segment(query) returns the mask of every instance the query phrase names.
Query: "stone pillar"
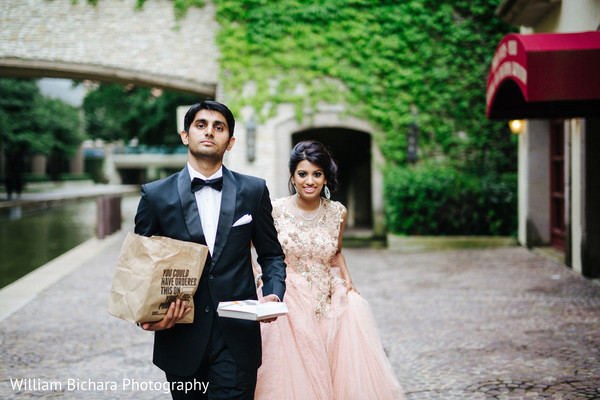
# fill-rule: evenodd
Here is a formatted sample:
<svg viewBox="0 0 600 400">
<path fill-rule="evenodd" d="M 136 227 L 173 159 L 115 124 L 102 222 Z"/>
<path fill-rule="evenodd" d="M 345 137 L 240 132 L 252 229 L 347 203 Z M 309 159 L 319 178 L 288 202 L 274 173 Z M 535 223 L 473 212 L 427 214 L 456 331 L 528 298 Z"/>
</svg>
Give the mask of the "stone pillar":
<svg viewBox="0 0 600 400">
<path fill-rule="evenodd" d="M 550 192 L 549 183 L 549 120 L 528 120 L 524 130 L 519 137 L 519 242 L 528 247 L 547 245 L 550 240 Z"/>
<path fill-rule="evenodd" d="M 159 168 L 155 165 L 148 165 L 146 169 L 146 180 L 149 181 L 153 181 L 155 180 L 160 179 L 160 173 Z"/>
<path fill-rule="evenodd" d="M 83 145 L 81 145 L 78 149 L 73 157 L 71 158 L 70 163 L 70 173 L 74 174 L 78 174 L 80 175 L 84 174 L 84 156 Z"/>
<path fill-rule="evenodd" d="M 382 167 L 386 163 L 377 143 L 374 136 L 372 134 L 371 145 L 371 175 L 372 187 L 371 187 L 373 222 L 373 230 L 376 235 L 385 235 L 386 231 L 385 222 L 384 197 L 384 187 Z"/>
<path fill-rule="evenodd" d="M 584 149 L 584 136 L 581 127 L 580 120 L 575 119 L 567 122 L 569 129 L 565 131 L 570 132 L 571 143 L 570 156 L 571 164 L 570 173 L 571 189 L 570 193 L 571 207 L 569 219 L 570 231 L 571 233 L 569 247 L 574 251 L 571 251 L 571 261 L 566 263 L 571 265 L 575 272 L 582 273 L 582 266 L 581 251 L 583 227 L 583 215 L 582 211 L 583 197 L 582 195 L 584 182 L 583 177 L 584 167 L 582 153 Z"/>
<path fill-rule="evenodd" d="M 35 174 L 46 174 L 47 160 L 47 156 L 38 154 L 32 157 L 31 166 L 31 172 Z"/>
<path fill-rule="evenodd" d="M 105 148 L 104 173 L 108 180 L 108 184 L 123 184 L 120 176 L 115 165 L 113 157 L 114 145 L 108 143 Z"/>
</svg>

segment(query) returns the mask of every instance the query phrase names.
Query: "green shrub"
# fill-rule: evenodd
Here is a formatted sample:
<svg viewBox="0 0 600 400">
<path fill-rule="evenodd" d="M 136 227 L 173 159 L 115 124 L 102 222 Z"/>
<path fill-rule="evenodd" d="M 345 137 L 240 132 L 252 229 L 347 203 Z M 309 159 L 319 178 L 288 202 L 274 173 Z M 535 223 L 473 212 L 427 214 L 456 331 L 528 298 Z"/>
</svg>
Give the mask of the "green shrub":
<svg viewBox="0 0 600 400">
<path fill-rule="evenodd" d="M 517 203 L 516 198 L 517 178 L 515 173 L 499 175 L 492 172 L 479 175 L 461 173 L 453 167 L 436 165 L 423 165 L 415 167 L 395 167 L 388 170 L 385 175 L 385 210 L 388 229 L 393 233 L 413 235 L 514 235 L 517 227 Z"/>
<path fill-rule="evenodd" d="M 50 176 L 46 174 L 36 173 L 24 173 L 22 177 L 24 182 L 29 183 L 49 182 L 51 181 Z"/>
<path fill-rule="evenodd" d="M 81 174 L 82 173 L 61 173 L 59 177 L 60 182 L 61 181 L 76 181 L 91 180 L 92 178 L 91 176 L 85 173 Z"/>
</svg>

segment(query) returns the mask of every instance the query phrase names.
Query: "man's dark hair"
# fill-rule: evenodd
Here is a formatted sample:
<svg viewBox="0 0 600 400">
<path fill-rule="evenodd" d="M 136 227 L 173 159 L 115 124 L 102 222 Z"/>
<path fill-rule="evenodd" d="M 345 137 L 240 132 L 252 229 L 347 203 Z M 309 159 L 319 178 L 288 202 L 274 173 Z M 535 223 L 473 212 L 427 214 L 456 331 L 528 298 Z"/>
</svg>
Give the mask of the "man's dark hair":
<svg viewBox="0 0 600 400">
<path fill-rule="evenodd" d="M 235 120 L 233 115 L 229 108 L 223 104 L 215 101 L 205 100 L 191 106 L 187 112 L 184 118 L 184 130 L 189 134 L 189 127 L 193 122 L 196 115 L 199 111 L 204 109 L 219 112 L 225 117 L 226 121 L 229 131 L 229 138 L 233 137 L 235 124 Z"/>
</svg>

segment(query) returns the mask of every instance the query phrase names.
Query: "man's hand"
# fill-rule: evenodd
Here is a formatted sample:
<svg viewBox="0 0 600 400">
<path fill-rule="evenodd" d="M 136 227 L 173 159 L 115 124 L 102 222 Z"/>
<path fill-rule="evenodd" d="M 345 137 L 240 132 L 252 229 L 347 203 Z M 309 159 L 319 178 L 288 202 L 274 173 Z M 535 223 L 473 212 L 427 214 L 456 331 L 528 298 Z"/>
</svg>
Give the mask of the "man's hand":
<svg viewBox="0 0 600 400">
<path fill-rule="evenodd" d="M 172 327 L 191 310 L 191 306 L 186 308 L 187 302 L 177 299 L 176 301 L 171 303 L 166 315 L 162 320 L 155 322 L 147 322 L 140 325 L 144 330 L 151 331 L 156 331 L 168 329 Z"/>
<path fill-rule="evenodd" d="M 259 301 L 263 303 L 268 302 L 279 302 L 280 300 L 275 294 L 271 294 L 260 298 Z M 278 318 L 276 317 L 272 318 L 259 321 L 265 323 L 270 323 L 276 320 Z"/>
</svg>

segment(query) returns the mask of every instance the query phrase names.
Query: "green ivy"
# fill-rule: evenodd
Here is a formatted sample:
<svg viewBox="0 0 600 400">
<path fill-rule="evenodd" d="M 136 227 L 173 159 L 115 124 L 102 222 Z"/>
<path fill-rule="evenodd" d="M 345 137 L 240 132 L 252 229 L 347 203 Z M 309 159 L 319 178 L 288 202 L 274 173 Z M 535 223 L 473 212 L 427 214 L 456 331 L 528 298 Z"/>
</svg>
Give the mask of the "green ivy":
<svg viewBox="0 0 600 400">
<path fill-rule="evenodd" d="M 202 0 L 172 0 L 174 4 L 175 17 L 177 21 L 186 15 L 187 10 L 191 7 L 204 7 L 206 1 Z M 143 6 L 147 0 L 137 0 L 135 8 L 139 10 L 143 8 Z M 98 4 L 98 0 L 87 0 L 87 3 L 97 7 Z M 72 0 L 73 5 L 74 4 L 78 3 L 78 0 Z"/>
<path fill-rule="evenodd" d="M 510 166 L 514 160 L 514 145 L 504 123 L 492 122 L 485 119 L 485 89 L 491 59 L 498 41 L 511 29 L 493 15 L 499 0 L 454 1 L 450 4 L 432 0 L 414 0 L 399 2 L 380 0 L 282 0 L 275 2 L 263 0 L 217 0 L 217 18 L 222 27 L 217 39 L 221 53 L 222 77 L 228 101 L 235 108 L 249 105 L 262 112 L 263 119 L 273 115 L 276 105 L 285 102 L 295 104 L 299 117 L 307 106 L 314 108 L 318 101 L 346 103 L 352 114 L 369 121 L 378 127 L 377 138 L 385 159 L 392 164 L 401 164 L 405 162 L 406 132 L 410 122 L 417 122 L 420 130 L 420 157 L 429 158 L 442 154 L 466 165 L 476 164 L 475 169 L 491 160 L 500 167 Z M 242 88 L 252 80 L 258 89 L 252 96 L 242 96 Z M 300 84 L 305 88 L 298 93 L 295 89 Z"/>
</svg>

